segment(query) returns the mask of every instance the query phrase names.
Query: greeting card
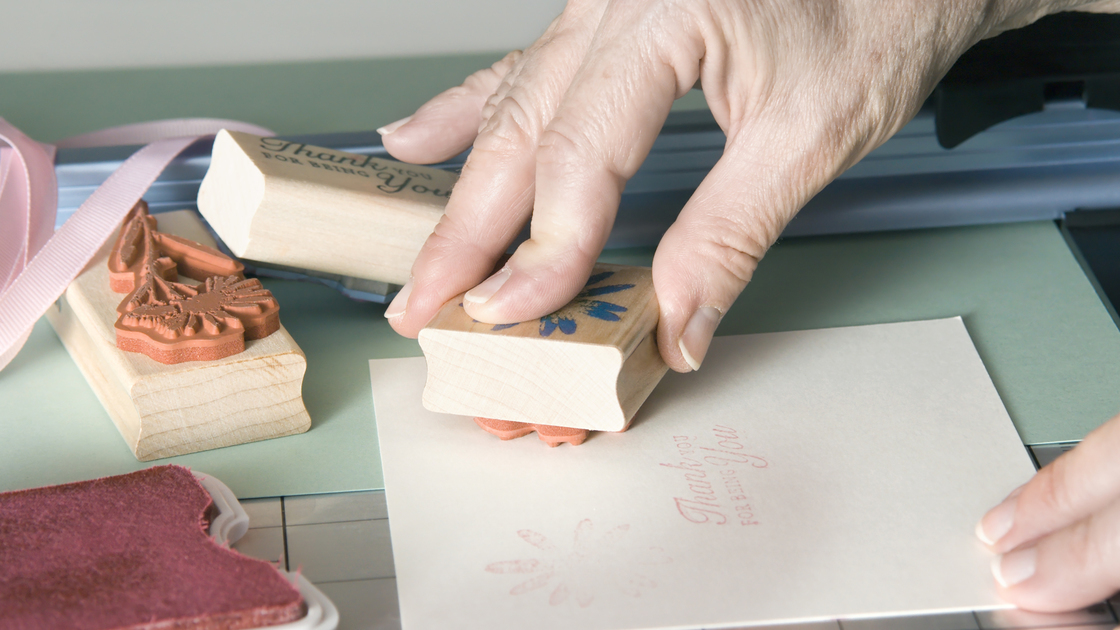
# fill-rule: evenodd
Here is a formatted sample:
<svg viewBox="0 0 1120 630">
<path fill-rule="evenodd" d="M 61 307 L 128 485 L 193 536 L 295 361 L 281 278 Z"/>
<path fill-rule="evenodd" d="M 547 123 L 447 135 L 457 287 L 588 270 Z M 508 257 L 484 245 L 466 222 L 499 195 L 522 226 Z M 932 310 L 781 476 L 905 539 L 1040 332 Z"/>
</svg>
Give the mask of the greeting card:
<svg viewBox="0 0 1120 630">
<path fill-rule="evenodd" d="M 1034 468 L 961 321 L 954 319 L 716 338 L 699 372 L 667 375 L 624 433 L 593 433 L 583 445 L 549 448 L 537 439 L 500 440 L 480 430 L 470 418 L 429 413 L 420 404 L 426 369 L 422 357 L 369 362 L 385 478 L 402 622 L 406 630 L 437 628 L 719 628 L 792 621 L 887 616 L 1000 608 L 989 568 L 991 555 L 972 534 L 983 513 L 1032 475 Z"/>
</svg>

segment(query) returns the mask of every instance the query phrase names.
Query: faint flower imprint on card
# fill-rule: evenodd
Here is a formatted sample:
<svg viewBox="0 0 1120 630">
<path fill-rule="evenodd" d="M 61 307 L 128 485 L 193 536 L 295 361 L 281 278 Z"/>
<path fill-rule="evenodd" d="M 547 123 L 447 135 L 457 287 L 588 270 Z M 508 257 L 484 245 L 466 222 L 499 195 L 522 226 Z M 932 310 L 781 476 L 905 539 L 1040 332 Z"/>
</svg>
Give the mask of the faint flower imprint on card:
<svg viewBox="0 0 1120 630">
<path fill-rule="evenodd" d="M 642 551 L 638 558 L 621 557 L 621 544 L 631 528 L 628 524 L 620 525 L 596 537 L 591 519 L 583 519 L 575 528 L 573 544 L 570 549 L 563 549 L 542 534 L 532 530 L 524 529 L 516 532 L 524 541 L 543 552 L 542 557 L 496 562 L 486 566 L 486 572 L 501 574 L 531 574 L 535 576 L 515 585 L 508 593 L 517 596 L 556 584 L 548 599 L 550 605 L 559 606 L 571 598 L 583 609 L 594 601 L 596 593 L 603 593 L 602 588 L 613 584 L 619 591 L 632 597 L 640 597 L 643 590 L 653 589 L 658 585 L 654 580 L 634 570 L 634 566 L 652 566 L 672 562 L 660 547 L 650 547 Z"/>
</svg>

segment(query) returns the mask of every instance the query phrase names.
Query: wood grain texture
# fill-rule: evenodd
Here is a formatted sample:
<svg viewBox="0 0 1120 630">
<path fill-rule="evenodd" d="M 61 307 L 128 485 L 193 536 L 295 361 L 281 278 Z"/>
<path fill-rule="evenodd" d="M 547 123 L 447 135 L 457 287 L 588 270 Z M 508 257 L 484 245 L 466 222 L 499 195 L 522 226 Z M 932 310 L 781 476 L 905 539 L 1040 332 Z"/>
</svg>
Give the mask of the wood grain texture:
<svg viewBox="0 0 1120 630">
<path fill-rule="evenodd" d="M 403 285 L 422 244 L 437 225 L 458 175 L 450 172 L 243 133 L 222 131 L 215 140 L 211 164 L 199 190 L 198 205 L 203 215 L 235 255 L 252 261 Z"/>
<path fill-rule="evenodd" d="M 586 287 L 564 308 L 539 320 L 508 326 L 495 326 L 474 321 L 464 312 L 461 296 L 449 302 L 420 333 L 419 340 L 429 367 L 423 401 L 430 411 L 527 423 L 593 430 L 623 431 L 667 369 L 655 345 L 658 309 L 649 268 L 597 264 Z"/>
<path fill-rule="evenodd" d="M 114 326 L 121 295 L 110 290 L 107 261 L 112 238 L 83 274 L 74 281 L 63 296 L 47 313 L 48 319 L 136 457 L 143 461 L 304 432 L 310 427 L 310 420 L 302 401 L 302 379 L 307 367 L 305 357 L 284 327 L 262 339 L 247 342 L 245 352 L 215 361 L 196 361 L 166 365 L 136 353 L 118 350 Z M 159 227 L 163 231 L 213 246 L 214 242 L 193 212 L 183 211 L 158 215 Z"/>
</svg>

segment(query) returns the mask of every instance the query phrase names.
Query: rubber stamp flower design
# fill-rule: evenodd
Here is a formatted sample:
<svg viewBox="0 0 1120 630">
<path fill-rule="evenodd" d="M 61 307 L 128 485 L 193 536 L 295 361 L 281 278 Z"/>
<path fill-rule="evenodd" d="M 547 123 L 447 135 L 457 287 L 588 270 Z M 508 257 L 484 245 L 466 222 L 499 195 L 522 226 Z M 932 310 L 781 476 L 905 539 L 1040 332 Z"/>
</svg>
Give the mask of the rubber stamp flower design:
<svg viewBox="0 0 1120 630">
<path fill-rule="evenodd" d="M 121 350 L 142 353 L 162 363 L 218 359 L 244 351 L 246 339 L 264 338 L 279 329 L 278 302 L 258 279 L 244 279 L 242 265 L 214 249 L 156 230 L 156 219 L 148 214 L 146 204 L 140 202 L 128 215 L 108 260 L 111 291 L 128 294 L 117 308 L 118 318 L 115 324 L 117 344 Z M 201 280 L 202 284 L 195 286 L 178 281 L 181 275 Z"/>
<path fill-rule="evenodd" d="M 236 332 L 242 334 L 249 333 L 249 338 L 258 338 L 271 333 L 272 323 L 264 324 L 263 330 L 247 331 L 242 319 L 250 321 L 275 307 L 276 299 L 255 279 L 246 279 L 235 276 L 211 276 L 198 287 L 152 278 L 158 282 L 167 285 L 161 293 L 168 296 L 166 300 L 139 304 L 121 315 L 121 324 L 128 328 L 152 328 L 154 334 L 162 338 L 176 338 L 182 335 L 190 336 L 201 335 L 216 337 Z M 153 295 L 153 291 L 134 296 L 134 299 Z"/>
<path fill-rule="evenodd" d="M 612 302 L 596 299 L 600 296 L 626 291 L 633 288 L 635 284 L 601 284 L 615 274 L 613 270 L 592 275 L 582 291 L 566 306 L 555 312 L 540 318 L 539 323 L 539 334 L 543 337 L 551 336 L 556 330 L 568 335 L 574 334 L 577 329 L 577 318 L 581 315 L 605 321 L 613 322 L 620 321 L 620 314 L 625 313 L 629 308 Z M 497 331 L 512 328 L 519 323 L 495 325 L 492 330 Z"/>
<path fill-rule="evenodd" d="M 664 564 L 671 561 L 660 548 L 652 547 L 643 551 L 636 560 L 628 554 L 623 557 L 621 544 L 631 528 L 628 524 L 619 525 L 597 536 L 591 519 L 584 519 L 576 526 L 573 543 L 570 549 L 562 548 L 540 533 L 527 529 L 518 531 L 518 536 L 541 552 L 541 557 L 491 563 L 485 569 L 488 573 L 531 575 L 529 579 L 519 582 L 508 592 L 515 596 L 550 587 L 549 604 L 555 607 L 573 599 L 582 609 L 594 602 L 596 593 L 604 593 L 604 587 L 611 586 L 631 597 L 640 597 L 643 591 L 656 587 L 656 581 L 634 570 L 636 566 Z"/>
</svg>

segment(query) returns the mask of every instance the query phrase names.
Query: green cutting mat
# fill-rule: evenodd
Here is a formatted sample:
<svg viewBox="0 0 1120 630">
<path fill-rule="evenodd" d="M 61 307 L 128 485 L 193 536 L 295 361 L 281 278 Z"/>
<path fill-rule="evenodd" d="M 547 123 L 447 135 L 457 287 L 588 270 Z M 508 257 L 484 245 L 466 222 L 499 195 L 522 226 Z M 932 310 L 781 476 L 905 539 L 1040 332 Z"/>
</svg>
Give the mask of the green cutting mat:
<svg viewBox="0 0 1120 630">
<path fill-rule="evenodd" d="M 961 315 L 1025 443 L 1077 440 L 1120 408 L 1120 334 L 1051 222 L 790 240 L 777 245 L 761 265 L 752 284 L 721 325 L 720 335 L 890 322 Z M 383 306 L 353 303 L 324 286 L 267 280 L 282 305 L 282 320 L 309 358 L 303 394 L 314 425 L 306 434 L 168 459 L 217 476 L 243 498 L 381 488 L 382 484 L 367 363 L 369 359 L 419 355 L 418 345 L 394 334 L 383 319 Z M 41 321 L 24 351 L 0 376 L 0 491 L 132 471 L 150 464 L 137 463 L 49 326 Z M 649 263 L 649 250 L 615 252 L 606 257 L 615 262 Z"/>
</svg>

